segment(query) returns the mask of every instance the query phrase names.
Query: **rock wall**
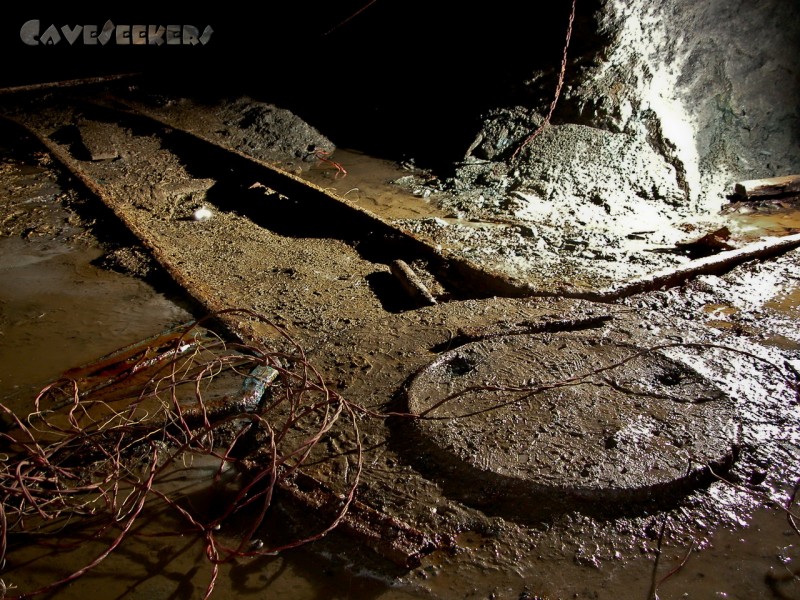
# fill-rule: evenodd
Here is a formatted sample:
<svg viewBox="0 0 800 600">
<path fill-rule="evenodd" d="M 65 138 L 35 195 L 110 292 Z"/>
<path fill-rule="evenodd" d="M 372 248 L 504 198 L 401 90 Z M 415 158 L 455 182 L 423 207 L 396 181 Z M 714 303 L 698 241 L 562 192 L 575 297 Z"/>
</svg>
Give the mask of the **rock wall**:
<svg viewBox="0 0 800 600">
<path fill-rule="evenodd" d="M 607 60 L 598 64 L 572 96 L 587 99 L 586 108 L 596 110 L 600 124 L 650 138 L 651 144 L 674 165 L 688 200 L 699 200 L 702 206 L 720 199 L 735 179 L 787 174 L 800 168 L 800 4 L 795 0 L 710 0 L 703 2 L 680 0 L 652 3 L 642 0 L 609 0 L 601 25 L 617 32 Z"/>
<path fill-rule="evenodd" d="M 603 46 L 594 48 L 592 57 L 571 55 L 568 78 L 551 127 L 524 150 L 514 165 L 509 162 L 511 153 L 540 120 L 549 97 L 541 96 L 539 106 L 501 108 L 488 115 L 458 175 L 460 181 L 486 186 L 500 192 L 521 188 L 547 201 L 586 200 L 600 206 L 614 207 L 634 199 L 671 205 L 678 213 L 713 213 L 720 209 L 735 180 L 800 173 L 800 3 L 796 0 L 666 0 L 655 4 L 646 0 L 605 0 L 595 18 Z M 532 78 L 530 88 L 548 93 L 542 81 L 552 81 L 552 74 Z M 500 160 L 510 165 L 508 169 L 498 169 Z"/>
</svg>

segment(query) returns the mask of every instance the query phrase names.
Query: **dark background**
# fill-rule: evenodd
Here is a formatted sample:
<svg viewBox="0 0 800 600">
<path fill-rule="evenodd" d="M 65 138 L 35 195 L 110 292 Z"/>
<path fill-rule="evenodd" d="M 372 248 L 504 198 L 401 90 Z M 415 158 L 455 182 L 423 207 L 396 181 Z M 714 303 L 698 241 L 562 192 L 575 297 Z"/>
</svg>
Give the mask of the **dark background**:
<svg viewBox="0 0 800 600">
<path fill-rule="evenodd" d="M 120 7 L 120 2 L 102 11 L 65 7 L 51 9 L 33 5 L 2 21 L 4 60 L 2 86 L 9 86 L 131 72 L 142 73 L 149 88 L 209 100 L 245 94 L 290 108 L 340 145 L 394 158 L 411 155 L 425 162 L 454 159 L 463 154 L 477 131 L 480 116 L 492 107 L 520 104 L 531 107 L 542 103 L 524 83 L 538 69 L 551 73 L 554 88 L 571 3 L 565 0 L 549 3 L 521 3 L 504 0 L 478 5 L 400 0 L 344 0 L 324 2 L 264 2 L 259 12 L 231 3 L 218 3 L 219 8 L 183 7 L 141 8 L 141 4 Z M 80 40 L 71 47 L 64 38 L 57 46 L 26 46 L 18 37 L 21 24 L 35 18 L 47 25 L 103 24 L 109 18 L 116 24 L 192 24 L 202 31 L 207 24 L 215 30 L 207 46 L 117 46 L 112 39 L 106 46 L 84 46 Z M 587 53 L 596 35 L 592 16 L 598 0 L 579 2 L 571 58 Z"/>
</svg>

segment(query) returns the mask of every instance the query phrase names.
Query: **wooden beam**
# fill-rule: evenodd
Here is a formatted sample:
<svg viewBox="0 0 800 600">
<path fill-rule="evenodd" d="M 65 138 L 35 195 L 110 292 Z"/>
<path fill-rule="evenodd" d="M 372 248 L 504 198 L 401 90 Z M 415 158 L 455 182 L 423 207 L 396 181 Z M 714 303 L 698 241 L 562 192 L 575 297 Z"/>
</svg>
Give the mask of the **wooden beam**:
<svg viewBox="0 0 800 600">
<path fill-rule="evenodd" d="M 749 244 L 744 247 L 693 260 L 677 267 L 665 269 L 658 272 L 592 293 L 584 295 L 588 299 L 602 301 L 611 301 L 649 291 L 677 286 L 699 275 L 724 273 L 747 261 L 766 259 L 800 247 L 800 233 L 777 238 L 770 238 Z"/>
<path fill-rule="evenodd" d="M 391 272 L 400 283 L 405 291 L 413 300 L 417 306 L 426 306 L 433 305 L 437 303 L 435 299 L 416 273 L 414 272 L 408 264 L 401 260 L 396 260 L 391 263 L 390 268 Z"/>
<path fill-rule="evenodd" d="M 747 199 L 776 196 L 793 193 L 800 193 L 800 175 L 790 175 L 779 177 L 750 180 L 739 182 L 735 184 L 734 190 L 737 195 Z"/>
</svg>

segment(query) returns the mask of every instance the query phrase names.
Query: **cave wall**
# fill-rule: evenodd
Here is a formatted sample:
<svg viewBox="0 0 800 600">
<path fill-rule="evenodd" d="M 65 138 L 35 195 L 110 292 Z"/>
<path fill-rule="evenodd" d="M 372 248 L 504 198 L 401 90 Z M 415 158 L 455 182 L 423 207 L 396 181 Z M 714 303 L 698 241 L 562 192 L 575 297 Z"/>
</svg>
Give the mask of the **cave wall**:
<svg viewBox="0 0 800 600">
<path fill-rule="evenodd" d="M 675 169 L 675 179 L 687 202 L 707 211 L 718 205 L 735 180 L 800 173 L 800 3 L 795 0 L 705 0 L 667 0 L 655 4 L 646 0 L 607 0 L 598 18 L 599 26 L 610 34 L 608 46 L 600 51 L 595 65 L 585 70 L 564 95 L 564 101 L 593 126 L 612 132 L 623 132 L 646 142 Z"/>
<path fill-rule="evenodd" d="M 488 196 L 522 188 L 552 202 L 569 196 L 612 208 L 634 197 L 701 210 L 716 210 L 735 180 L 800 172 L 800 2 L 796 0 L 579 0 L 565 86 L 550 128 L 511 164 L 510 156 L 546 113 L 555 85 L 570 0 L 546 4 L 498 0 L 490 5 L 436 5 L 420 0 L 380 0 L 359 13 L 365 2 L 324 3 L 315 1 L 302 4 L 270 3 L 268 19 L 254 21 L 245 7 L 226 6 L 225 10 L 116 10 L 104 16 L 119 22 L 187 22 L 214 25 L 214 41 L 203 48 L 82 47 L 63 44 L 53 48 L 24 46 L 19 39 L 20 22 L 35 17 L 47 23 L 94 23 L 99 17 L 87 10 L 36 11 L 0 24 L 8 56 L 18 56 L 2 74 L 7 85 L 133 70 L 159 76 L 183 93 L 249 94 L 288 107 L 326 133 L 340 146 L 351 146 L 391 158 L 410 156 L 437 167 L 472 160 L 457 175 L 461 187 L 486 186 Z"/>
</svg>

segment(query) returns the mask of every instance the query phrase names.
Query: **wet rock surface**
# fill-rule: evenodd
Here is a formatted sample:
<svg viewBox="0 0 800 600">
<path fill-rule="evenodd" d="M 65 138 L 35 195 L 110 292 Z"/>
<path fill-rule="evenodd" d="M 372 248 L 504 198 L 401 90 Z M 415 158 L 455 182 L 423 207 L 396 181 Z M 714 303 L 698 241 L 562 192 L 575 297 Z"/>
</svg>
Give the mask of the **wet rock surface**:
<svg viewBox="0 0 800 600">
<path fill-rule="evenodd" d="M 530 169 L 528 182 L 547 186 L 550 174 L 561 172 L 562 159 L 549 153 L 559 143 L 586 147 L 588 138 L 575 138 L 574 125 L 591 127 L 597 161 L 588 156 L 563 187 L 549 192 L 556 201 L 574 193 L 589 201 L 595 191 L 635 201 L 631 195 L 672 204 L 679 202 L 687 209 L 698 213 L 711 210 L 735 180 L 789 174 L 800 170 L 800 155 L 797 150 L 797 82 L 799 38 L 797 5 L 779 0 L 754 5 L 746 2 L 710 2 L 700 6 L 684 0 L 674 0 L 654 6 L 638 0 L 613 0 L 603 3 L 595 15 L 600 33 L 590 51 L 573 55 L 566 74 L 566 85 L 554 118 L 550 140 L 536 140 L 520 156 L 519 169 Z M 541 123 L 543 113 L 517 106 L 491 110 L 466 156 L 503 164 L 529 134 Z M 553 90 L 540 88 L 542 81 L 552 81 L 552 74 L 540 72 L 527 81 L 533 105 L 548 106 Z M 619 154 L 620 132 L 629 136 L 619 161 L 603 161 L 603 153 Z M 627 150 L 634 151 L 642 162 L 632 170 L 624 156 Z M 640 185 L 651 173 L 658 173 L 651 185 Z M 611 189 L 603 190 L 605 182 L 613 182 Z M 579 182 L 577 191 L 570 183 Z"/>
<path fill-rule="evenodd" d="M 710 2 L 703 5 L 677 0 L 655 6 L 636 0 L 605 1 L 594 13 L 598 35 L 590 45 L 572 49 L 566 72 L 566 84 L 551 122 L 537 138 L 520 150 L 523 141 L 542 123 L 557 84 L 553 69 L 538 71 L 525 81 L 526 103 L 497 106 L 483 114 L 480 127 L 462 159 L 454 161 L 454 174 L 428 189 L 434 202 L 450 216 L 463 220 L 492 221 L 533 228 L 531 243 L 516 251 L 513 231 L 495 230 L 493 238 L 508 241 L 502 268 L 532 278 L 540 268 L 589 281 L 618 280 L 681 263 L 667 250 L 696 230 L 711 231 L 728 223 L 720 213 L 737 180 L 793 174 L 800 171 L 797 106 L 800 38 L 797 8 L 792 2 Z M 432 229 L 422 222 L 409 227 L 446 244 L 458 239 L 472 256 L 492 253 L 491 245 L 460 229 Z"/>
</svg>

